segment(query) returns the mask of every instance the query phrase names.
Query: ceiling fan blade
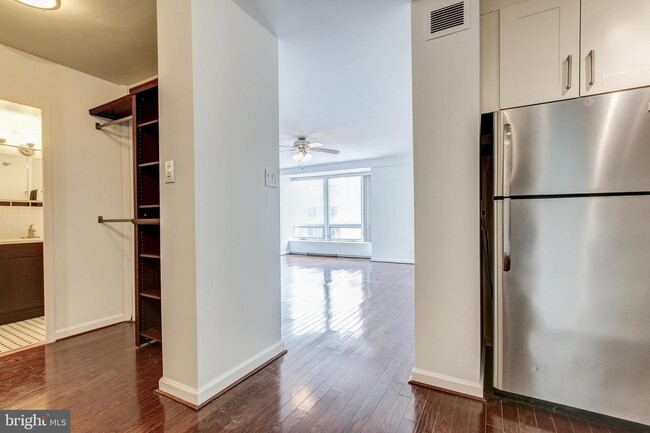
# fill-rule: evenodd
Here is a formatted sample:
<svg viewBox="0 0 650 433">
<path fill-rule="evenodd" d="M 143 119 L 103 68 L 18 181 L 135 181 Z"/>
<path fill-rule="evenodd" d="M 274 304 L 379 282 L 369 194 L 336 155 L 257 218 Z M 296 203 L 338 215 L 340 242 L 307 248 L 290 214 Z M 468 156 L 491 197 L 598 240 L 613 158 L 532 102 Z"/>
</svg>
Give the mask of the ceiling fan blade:
<svg viewBox="0 0 650 433">
<path fill-rule="evenodd" d="M 311 143 L 308 145 L 312 148 L 324 146 L 323 145 L 322 143 L 315 142 L 317 143 Z"/>
<path fill-rule="evenodd" d="M 295 148 L 295 146 L 291 145 L 279 145 L 280 148 Z"/>
<path fill-rule="evenodd" d="M 297 150 L 293 148 L 289 148 L 291 149 L 280 149 L 280 152 L 294 152 Z"/>
<path fill-rule="evenodd" d="M 332 154 L 338 154 L 341 152 L 338 150 L 323 148 L 314 148 L 316 149 L 311 149 L 315 152 L 320 152 Z"/>
</svg>

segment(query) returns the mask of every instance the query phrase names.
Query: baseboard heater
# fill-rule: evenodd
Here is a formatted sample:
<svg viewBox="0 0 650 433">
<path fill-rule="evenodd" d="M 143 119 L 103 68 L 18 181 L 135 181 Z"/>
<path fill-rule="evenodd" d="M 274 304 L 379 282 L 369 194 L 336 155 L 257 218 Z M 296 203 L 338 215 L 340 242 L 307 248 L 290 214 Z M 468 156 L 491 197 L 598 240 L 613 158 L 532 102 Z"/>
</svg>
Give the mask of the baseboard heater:
<svg viewBox="0 0 650 433">
<path fill-rule="evenodd" d="M 356 259 L 370 259 L 371 257 L 370 256 L 350 255 L 335 254 L 319 253 L 310 253 L 304 252 L 306 253 L 298 252 L 291 252 L 288 255 L 314 256 L 321 257 L 343 258 Z"/>
</svg>

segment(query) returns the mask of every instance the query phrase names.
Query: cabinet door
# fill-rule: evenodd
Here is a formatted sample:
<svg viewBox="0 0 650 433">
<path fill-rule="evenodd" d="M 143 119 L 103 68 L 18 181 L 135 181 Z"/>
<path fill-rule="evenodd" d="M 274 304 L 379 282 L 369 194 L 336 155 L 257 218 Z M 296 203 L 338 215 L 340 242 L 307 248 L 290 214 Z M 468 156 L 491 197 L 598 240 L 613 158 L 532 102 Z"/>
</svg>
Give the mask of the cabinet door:
<svg viewBox="0 0 650 433">
<path fill-rule="evenodd" d="M 622 1 L 602 0 L 582 0 L 581 60 L 584 67 L 581 78 L 581 95 L 589 95 L 650 85 L 650 0 L 626 0 Z"/>
<path fill-rule="evenodd" d="M 579 76 L 580 0 L 529 0 L 500 10 L 500 108 L 506 108 L 579 97 Z"/>
</svg>

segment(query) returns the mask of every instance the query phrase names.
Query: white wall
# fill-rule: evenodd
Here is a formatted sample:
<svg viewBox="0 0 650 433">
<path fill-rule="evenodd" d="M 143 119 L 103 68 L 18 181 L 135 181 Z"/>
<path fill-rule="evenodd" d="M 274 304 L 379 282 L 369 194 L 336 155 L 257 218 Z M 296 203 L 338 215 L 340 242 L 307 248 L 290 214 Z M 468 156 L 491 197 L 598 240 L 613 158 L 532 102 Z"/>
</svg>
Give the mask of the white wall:
<svg viewBox="0 0 650 433">
<path fill-rule="evenodd" d="M 475 396 L 482 396 L 480 317 L 479 160 L 480 81 L 479 0 L 470 0 L 470 29 L 425 42 L 428 16 L 431 10 L 446 5 L 442 0 L 416 0 L 412 6 L 414 127 L 415 245 L 416 268 L 415 275 L 415 310 L 416 320 L 415 367 L 411 378 L 415 381 Z"/>
<path fill-rule="evenodd" d="M 195 393 L 198 386 L 197 309 L 196 282 L 196 249 L 194 169 L 194 93 L 192 59 L 191 6 L 189 1 L 157 0 L 159 93 L 159 129 L 161 161 L 174 160 L 176 170 L 176 182 L 172 184 L 161 183 L 161 266 L 162 296 L 163 368 L 163 378 L 169 385 L 169 392 L 181 394 L 174 389 L 183 386 L 190 388 L 189 394 Z M 189 395 L 183 399 L 189 400 L 193 397 Z M 163 382 L 160 389 L 165 389 Z"/>
<path fill-rule="evenodd" d="M 403 165 L 382 166 L 372 167 L 371 192 L 371 209 L 372 261 L 378 261 L 413 263 L 414 257 L 414 204 L 413 181 L 413 165 L 408 163 Z"/>
<path fill-rule="evenodd" d="M 277 39 L 230 0 L 181 2 L 162 0 L 158 2 L 159 14 L 159 74 L 161 89 L 161 125 L 174 123 L 171 113 L 184 111 L 177 133 L 161 128 L 161 142 L 164 159 L 177 158 L 177 183 L 163 186 L 163 224 L 194 224 L 194 231 L 184 227 L 181 231 L 195 243 L 195 253 L 181 263 L 175 261 L 179 253 L 165 233 L 163 240 L 163 305 L 184 295 L 191 299 L 163 310 L 164 376 L 160 383 L 160 389 L 193 404 L 200 404 L 283 351 L 280 335 L 280 265 L 277 247 L 279 241 L 279 189 L 264 187 L 264 168 L 278 170 L 277 144 L 278 128 L 278 86 Z M 184 282 L 165 278 L 177 270 L 190 277 Z M 183 95 L 170 89 L 177 84 L 192 96 Z M 167 211 L 183 204 L 183 223 L 179 211 Z M 188 131 L 189 116 L 193 116 L 193 134 Z M 174 139 L 184 131 L 187 136 L 182 140 Z M 180 340 L 183 334 L 191 340 L 188 344 Z M 193 204 L 185 198 L 189 194 L 195 198 Z M 171 328 L 172 323 L 183 328 L 179 330 Z"/>
<path fill-rule="evenodd" d="M 405 263 L 413 263 L 414 251 L 414 221 L 413 166 L 409 157 L 392 159 L 372 159 L 334 164 L 328 164 L 304 167 L 304 169 L 282 169 L 281 174 L 281 252 L 286 253 L 292 237 L 292 229 L 293 225 L 290 195 L 291 177 L 297 175 L 308 175 L 344 173 L 361 169 L 370 169 L 371 177 L 370 217 L 371 233 L 371 244 L 363 248 L 344 249 L 342 255 L 371 255 L 372 261 L 381 261 Z M 303 243 L 302 247 L 311 248 L 308 252 L 322 254 L 334 253 L 340 250 L 339 246 L 330 247 L 309 243 Z"/>
<path fill-rule="evenodd" d="M 125 88 L 4 46 L 0 46 L 0 98 L 43 109 L 45 201 L 46 311 L 48 318 L 49 339 L 59 338 L 131 318 L 131 299 L 126 299 L 132 288 L 125 286 L 127 268 L 124 261 L 130 258 L 130 228 L 122 226 L 109 227 L 97 224 L 97 216 L 129 216 L 131 212 L 128 201 L 123 198 L 130 195 L 130 185 L 124 176 L 128 171 L 129 139 L 95 131 L 93 118 L 88 115 L 88 109 L 121 96 L 127 92 Z"/>
</svg>

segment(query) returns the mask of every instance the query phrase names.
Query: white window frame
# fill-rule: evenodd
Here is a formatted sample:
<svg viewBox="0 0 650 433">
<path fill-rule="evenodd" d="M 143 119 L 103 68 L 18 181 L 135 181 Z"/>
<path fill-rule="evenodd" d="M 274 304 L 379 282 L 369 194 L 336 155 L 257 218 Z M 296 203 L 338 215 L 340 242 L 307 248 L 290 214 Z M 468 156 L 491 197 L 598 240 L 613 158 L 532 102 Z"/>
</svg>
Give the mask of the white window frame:
<svg viewBox="0 0 650 433">
<path fill-rule="evenodd" d="M 343 242 L 367 242 L 368 234 L 367 225 L 369 221 L 368 215 L 369 209 L 366 209 L 368 201 L 366 196 L 369 192 L 365 185 L 370 181 L 370 172 L 358 172 L 356 173 L 342 174 L 299 177 L 292 178 L 293 181 L 323 180 L 323 211 L 324 213 L 323 224 L 299 224 L 293 226 L 293 235 L 295 239 L 304 240 L 313 240 Z M 361 224 L 330 224 L 329 211 L 329 179 L 336 178 L 343 178 L 345 177 L 361 177 Z M 331 238 L 331 228 L 359 228 L 361 231 L 361 239 L 353 239 Z M 299 237 L 295 236 L 296 228 L 322 228 L 323 233 L 323 237 Z"/>
</svg>

